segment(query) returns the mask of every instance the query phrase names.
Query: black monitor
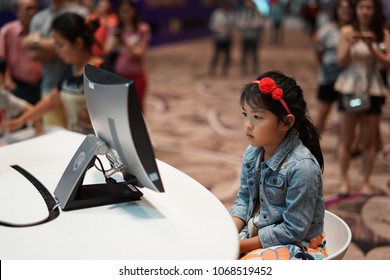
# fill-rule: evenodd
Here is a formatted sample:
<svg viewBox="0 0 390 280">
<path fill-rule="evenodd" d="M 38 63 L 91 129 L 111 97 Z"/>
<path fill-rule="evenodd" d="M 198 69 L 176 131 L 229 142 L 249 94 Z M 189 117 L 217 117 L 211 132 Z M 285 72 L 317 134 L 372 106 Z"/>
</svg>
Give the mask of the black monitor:
<svg viewBox="0 0 390 280">
<path fill-rule="evenodd" d="M 128 80 L 111 72 L 87 64 L 84 69 L 84 92 L 88 111 L 95 134 L 87 136 L 73 157 L 55 190 L 55 195 L 59 201 L 60 207 L 64 210 L 69 210 L 121 202 L 139 199 L 142 195 L 138 188 L 145 187 L 158 192 L 164 192 L 163 184 L 160 176 L 152 146 L 139 103 L 133 81 Z M 87 170 L 94 166 L 101 166 L 96 163 L 101 155 L 105 155 L 111 166 L 110 170 L 104 170 L 104 166 L 100 167 L 106 178 L 106 184 L 84 185 L 83 181 Z M 117 172 L 121 172 L 123 176 L 123 181 L 117 182 L 111 176 Z"/>
</svg>

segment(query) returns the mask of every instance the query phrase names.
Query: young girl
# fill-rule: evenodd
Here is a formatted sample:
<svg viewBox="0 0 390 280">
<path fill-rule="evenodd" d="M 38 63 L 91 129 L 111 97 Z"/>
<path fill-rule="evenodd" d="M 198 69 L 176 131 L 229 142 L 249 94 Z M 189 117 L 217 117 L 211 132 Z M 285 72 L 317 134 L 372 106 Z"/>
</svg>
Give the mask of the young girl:
<svg viewBox="0 0 390 280">
<path fill-rule="evenodd" d="M 243 88 L 240 100 L 246 136 L 250 144 L 243 157 L 241 179 L 241 186 L 231 210 L 231 214 L 240 234 L 240 251 L 242 259 L 321 259 L 327 256 L 323 229 L 324 225 L 324 207 L 322 183 L 323 158 L 319 142 L 319 136 L 314 126 L 307 116 L 307 108 L 301 88 L 294 79 L 277 72 L 267 72 L 260 76 L 254 81 Z"/>
</svg>

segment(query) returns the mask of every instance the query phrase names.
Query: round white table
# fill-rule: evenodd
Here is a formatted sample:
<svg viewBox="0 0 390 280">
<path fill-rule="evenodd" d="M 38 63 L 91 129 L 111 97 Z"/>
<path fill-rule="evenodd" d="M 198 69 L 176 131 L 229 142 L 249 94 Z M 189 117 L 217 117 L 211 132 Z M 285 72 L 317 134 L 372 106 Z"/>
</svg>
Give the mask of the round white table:
<svg viewBox="0 0 390 280">
<path fill-rule="evenodd" d="M 165 189 L 164 194 L 142 188 L 143 197 L 137 201 L 116 204 L 69 211 L 60 211 L 60 215 L 52 221 L 35 226 L 23 227 L 10 227 L 0 225 L 0 259 L 57 259 L 66 260 L 79 259 L 83 260 L 116 259 L 169 259 L 235 259 L 238 255 L 239 243 L 237 231 L 227 210 L 217 198 L 199 183 L 182 172 L 163 162 L 157 161 Z M 19 165 L 34 176 L 53 194 L 60 178 L 72 156 L 86 136 L 64 130 L 55 132 L 0 148 L 0 221 L 17 224 L 29 223 L 47 218 L 48 212 L 45 202 L 30 182 L 10 166 Z M 86 181 L 96 181 L 103 180 L 103 176 L 96 170 L 91 170 L 87 173 Z"/>
</svg>

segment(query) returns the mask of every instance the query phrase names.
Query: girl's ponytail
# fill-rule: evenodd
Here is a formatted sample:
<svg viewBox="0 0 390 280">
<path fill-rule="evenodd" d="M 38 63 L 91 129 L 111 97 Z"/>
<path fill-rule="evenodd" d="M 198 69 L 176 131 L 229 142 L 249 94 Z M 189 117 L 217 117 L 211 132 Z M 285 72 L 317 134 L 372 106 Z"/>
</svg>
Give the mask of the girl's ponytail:
<svg viewBox="0 0 390 280">
<path fill-rule="evenodd" d="M 320 136 L 316 128 L 312 122 L 307 116 L 303 116 L 303 117 L 297 120 L 295 126 L 296 132 L 298 136 L 302 142 L 310 151 L 317 160 L 322 170 L 323 170 L 324 166 L 324 162 L 323 155 L 321 149 L 319 140 Z"/>
</svg>

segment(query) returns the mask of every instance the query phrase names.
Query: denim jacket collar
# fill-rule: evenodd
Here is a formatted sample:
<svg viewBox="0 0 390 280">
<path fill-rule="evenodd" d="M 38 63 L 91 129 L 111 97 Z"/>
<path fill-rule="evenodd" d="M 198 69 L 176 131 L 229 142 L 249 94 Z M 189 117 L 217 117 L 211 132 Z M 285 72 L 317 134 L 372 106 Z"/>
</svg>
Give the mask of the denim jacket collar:
<svg viewBox="0 0 390 280">
<path fill-rule="evenodd" d="M 271 158 L 266 161 L 266 163 L 271 169 L 275 171 L 284 159 L 295 146 L 299 145 L 300 140 L 295 133 L 295 131 L 290 131 L 286 136 L 282 143 L 280 144 L 275 153 Z M 247 153 L 245 153 L 243 161 L 244 164 L 253 166 L 259 156 L 262 157 L 263 149 L 261 146 L 256 148 L 247 150 Z"/>
</svg>

